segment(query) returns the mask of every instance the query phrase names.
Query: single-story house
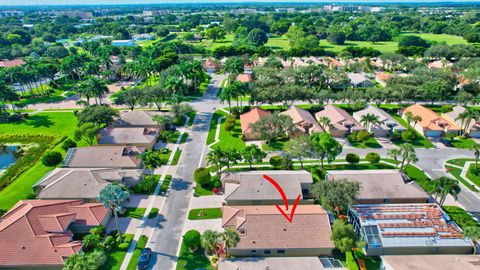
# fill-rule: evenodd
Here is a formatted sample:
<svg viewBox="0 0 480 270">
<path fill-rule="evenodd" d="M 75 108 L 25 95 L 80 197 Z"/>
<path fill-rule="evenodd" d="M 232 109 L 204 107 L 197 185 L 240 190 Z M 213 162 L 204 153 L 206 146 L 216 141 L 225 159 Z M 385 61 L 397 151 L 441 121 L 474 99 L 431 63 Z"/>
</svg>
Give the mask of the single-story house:
<svg viewBox="0 0 480 270">
<path fill-rule="evenodd" d="M 203 62 L 203 66 L 208 73 L 214 73 L 217 68 L 218 70 L 219 65 L 216 63 L 214 59 L 210 58 L 208 58 Z"/>
<path fill-rule="evenodd" d="M 298 205 L 291 223 L 285 218 L 275 205 L 266 205 L 262 206 L 223 206 L 222 225 L 223 228 L 231 228 L 237 231 L 239 235 L 239 241 L 236 246 L 229 248 L 230 254 L 234 256 L 247 257 L 257 256 L 276 257 L 314 256 L 331 255 L 334 245 L 330 239 L 331 233 L 330 220 L 327 212 L 318 205 Z M 289 210 L 285 210 L 286 214 L 290 216 L 291 206 Z"/>
<path fill-rule="evenodd" d="M 133 127 L 129 128 L 107 128 L 101 129 L 97 135 L 98 144 L 103 145 L 118 145 L 139 146 L 144 147 L 148 149 L 152 149 L 158 138 L 160 129 L 158 128 Z"/>
<path fill-rule="evenodd" d="M 395 131 L 400 133 L 406 130 L 406 128 L 400 124 L 391 116 L 383 110 L 377 107 L 369 105 L 366 109 L 358 111 L 353 113 L 353 117 L 360 123 L 363 116 L 368 114 L 372 114 L 378 117 L 379 123 L 374 125 L 370 128 L 369 132 L 373 133 L 374 136 L 381 137 L 385 137 Z"/>
<path fill-rule="evenodd" d="M 477 255 L 460 255 L 413 255 L 381 256 L 381 263 L 380 270 L 437 270 L 441 269 L 456 270 L 478 270 L 480 267 L 480 257 Z"/>
<path fill-rule="evenodd" d="M 454 65 L 450 62 L 446 60 L 436 60 L 427 64 L 427 67 L 431 69 L 440 69 L 448 67 L 452 67 L 450 66 Z"/>
<path fill-rule="evenodd" d="M 453 125 L 456 125 L 462 129 L 464 129 L 466 133 L 469 137 L 476 138 L 480 138 L 480 124 L 476 120 L 472 119 L 469 124 L 464 121 L 466 123 L 462 123 L 462 120 L 458 119 L 459 115 L 467 111 L 467 109 L 461 106 L 455 106 L 454 108 L 453 106 L 453 111 L 446 113 L 445 113 L 440 116 Z"/>
<path fill-rule="evenodd" d="M 423 106 L 419 104 L 414 104 L 402 110 L 402 118 L 406 120 L 406 116 L 408 112 L 411 112 L 413 116 L 420 116 L 422 120 L 415 124 L 414 122 L 410 123 L 418 132 L 428 137 L 432 137 L 437 138 L 442 136 L 446 132 L 454 134 L 458 134 L 461 128 L 454 123 L 451 123 L 430 109 Z"/>
<path fill-rule="evenodd" d="M 128 40 L 113 40 L 111 43 L 112 46 L 117 47 L 131 47 L 135 45 L 133 38 Z"/>
<path fill-rule="evenodd" d="M 144 162 L 138 157 L 145 152 L 145 147 L 125 146 L 90 146 L 92 147 L 70 148 L 67 152 L 61 167 L 80 168 L 112 168 L 131 169 L 142 168 Z"/>
<path fill-rule="evenodd" d="M 250 125 L 255 123 L 261 119 L 263 117 L 271 114 L 270 112 L 262 109 L 258 107 L 253 107 L 250 111 L 240 115 L 240 118 L 242 134 L 245 140 L 253 140 L 258 138 L 258 135 L 253 133 L 250 127 Z"/>
<path fill-rule="evenodd" d="M 120 112 L 120 116 L 113 122 L 112 126 L 116 128 L 121 127 L 140 127 L 155 128 L 159 128 L 158 123 L 152 118 L 156 115 L 160 115 L 163 113 L 156 111 L 130 110 L 128 111 Z"/>
<path fill-rule="evenodd" d="M 375 86 L 375 83 L 374 83 L 364 75 L 360 73 L 347 73 L 347 77 L 349 78 L 351 86 L 357 88 L 362 88 L 371 87 Z"/>
<path fill-rule="evenodd" d="M 292 105 L 288 110 L 279 114 L 289 116 L 292 120 L 296 128 L 293 134 L 297 135 L 310 134 L 316 132 L 324 132 L 324 131 L 317 122 L 310 112 Z"/>
<path fill-rule="evenodd" d="M 357 204 L 377 204 L 386 203 L 390 204 L 399 203 L 426 203 L 430 201 L 430 196 L 420 187 L 413 181 L 411 181 L 401 170 L 333 170 L 327 172 L 326 179 L 330 181 L 346 180 L 350 182 L 356 182 L 360 184 L 360 191 L 356 199 Z"/>
<path fill-rule="evenodd" d="M 327 117 L 330 121 L 333 126 L 331 130 L 327 130 L 335 137 L 344 137 L 355 131 L 360 131 L 364 129 L 359 122 L 344 110 L 332 105 L 328 105 L 324 107 L 324 110 L 320 111 L 315 114 L 317 121 L 322 117 Z"/>
<path fill-rule="evenodd" d="M 344 268 L 340 261 L 334 258 L 326 257 L 245 257 L 243 258 L 224 258 L 220 259 L 217 266 L 217 270 L 263 270 L 267 269 L 276 270 L 321 270 L 325 269 L 332 270 L 348 270 Z"/>
<path fill-rule="evenodd" d="M 355 205 L 351 207 L 348 214 L 348 218 L 355 230 L 361 237 L 366 244 L 364 248 L 367 256 L 400 255 L 441 254 L 471 254 L 473 249 L 470 239 L 463 237 L 461 229 L 458 226 L 437 204 L 417 204 L 369 204 Z"/>
<path fill-rule="evenodd" d="M 282 196 L 277 192 L 274 185 L 264 178 L 264 175 L 273 178 L 284 191 L 289 204 L 293 204 L 299 195 L 301 196 L 301 204 L 313 203 L 309 198 L 309 191 L 313 181 L 311 174 L 304 170 L 301 171 L 257 171 L 235 172 L 227 172 L 223 173 L 221 179 L 222 183 L 222 187 L 225 192 L 225 205 L 266 205 L 283 204 Z"/>
<path fill-rule="evenodd" d="M 93 227 L 100 225 L 107 225 L 110 218 L 109 211 L 101 203 L 84 203 L 80 200 L 26 200 L 19 202 L 0 218 L 0 268 L 9 269 L 36 269 L 43 270 L 62 269 L 67 258 L 81 251 L 82 247 L 82 242 L 72 240 L 73 232 L 87 232 Z"/>
<path fill-rule="evenodd" d="M 142 178 L 143 173 L 143 169 L 124 170 L 118 169 L 96 168 L 57 168 L 50 172 L 37 182 L 33 187 L 36 192 L 39 199 L 80 199 L 91 202 L 96 202 L 98 196 L 103 188 L 108 185 L 114 183 L 122 184 L 126 186 L 131 187 L 139 183 Z"/>
<path fill-rule="evenodd" d="M 381 85 L 385 87 L 387 83 L 387 80 L 394 76 L 395 75 L 391 73 L 381 72 L 376 72 L 375 75 L 375 80 Z"/>
<path fill-rule="evenodd" d="M 241 83 L 251 84 L 253 82 L 253 78 L 251 74 L 243 73 L 245 74 L 239 74 L 236 79 L 238 81 L 243 82 Z"/>
</svg>

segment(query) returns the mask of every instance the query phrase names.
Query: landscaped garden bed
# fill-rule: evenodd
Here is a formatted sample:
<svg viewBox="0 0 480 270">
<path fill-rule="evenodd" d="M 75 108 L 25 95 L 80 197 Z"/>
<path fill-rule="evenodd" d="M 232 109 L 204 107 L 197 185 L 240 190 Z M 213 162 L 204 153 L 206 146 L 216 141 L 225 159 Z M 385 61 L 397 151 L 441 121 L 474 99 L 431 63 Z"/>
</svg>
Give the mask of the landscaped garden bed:
<svg viewBox="0 0 480 270">
<path fill-rule="evenodd" d="M 188 218 L 190 220 L 195 220 L 214 219 L 221 218 L 222 214 L 221 208 L 203 208 L 199 209 L 193 209 L 189 211 Z"/>
<path fill-rule="evenodd" d="M 458 225 L 464 229 L 464 228 L 473 226 L 476 227 L 480 227 L 480 224 L 472 218 L 472 216 L 467 212 L 461 208 L 456 206 L 444 206 L 442 207 L 446 214 L 450 216 Z"/>
</svg>

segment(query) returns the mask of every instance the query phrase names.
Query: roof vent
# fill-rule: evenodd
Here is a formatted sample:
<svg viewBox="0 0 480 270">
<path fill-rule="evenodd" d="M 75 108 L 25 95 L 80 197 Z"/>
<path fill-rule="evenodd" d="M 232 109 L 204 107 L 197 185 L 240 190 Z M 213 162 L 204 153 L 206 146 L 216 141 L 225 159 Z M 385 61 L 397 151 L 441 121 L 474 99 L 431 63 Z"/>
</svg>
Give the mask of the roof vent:
<svg viewBox="0 0 480 270">
<path fill-rule="evenodd" d="M 26 247 L 24 246 L 22 246 L 22 249 L 26 249 Z"/>
<path fill-rule="evenodd" d="M 287 231 L 287 229 L 285 228 L 283 228 L 283 231 Z"/>
<path fill-rule="evenodd" d="M 254 240 L 253 239 L 252 244 L 256 244 L 256 241 Z"/>
</svg>

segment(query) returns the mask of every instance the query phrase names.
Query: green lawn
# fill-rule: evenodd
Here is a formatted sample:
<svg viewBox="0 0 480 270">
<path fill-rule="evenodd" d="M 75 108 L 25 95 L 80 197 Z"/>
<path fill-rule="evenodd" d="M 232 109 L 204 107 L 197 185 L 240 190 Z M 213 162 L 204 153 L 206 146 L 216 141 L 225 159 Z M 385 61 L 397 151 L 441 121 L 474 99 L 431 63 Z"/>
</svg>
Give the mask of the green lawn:
<svg viewBox="0 0 480 270">
<path fill-rule="evenodd" d="M 475 143 L 472 139 L 468 138 L 455 138 L 451 143 L 453 147 L 457 148 L 472 149 L 475 144 Z"/>
<path fill-rule="evenodd" d="M 196 220 L 213 219 L 220 218 L 222 217 L 222 213 L 221 208 L 203 208 L 199 209 L 194 209 L 190 210 L 188 215 L 188 219 L 192 220 Z"/>
<path fill-rule="evenodd" d="M 127 268 L 127 270 L 136 270 L 136 268 L 141 252 L 145 247 L 148 241 L 148 237 L 144 235 L 141 235 L 138 241 L 135 249 L 132 256 Z"/>
<path fill-rule="evenodd" d="M 171 165 L 177 165 L 181 155 L 182 151 L 182 150 L 177 149 L 177 151 L 176 151 L 172 160 Z"/>
<path fill-rule="evenodd" d="M 370 256 L 365 256 L 365 255 L 362 251 L 358 250 L 357 250 L 355 251 L 354 252 L 355 258 L 359 261 L 363 261 L 366 267 L 366 269 L 380 269 L 381 261 L 380 257 Z"/>
<path fill-rule="evenodd" d="M 411 144 L 416 148 L 434 148 L 434 145 L 426 138 L 415 130 L 416 136 L 416 140 L 415 140 L 409 144 Z M 392 117 L 400 124 L 405 127 L 407 126 L 407 125 L 406 121 L 397 114 L 391 114 Z M 405 143 L 405 142 L 401 140 L 402 141 L 394 141 L 392 142 L 396 145 L 400 145 Z"/>
<path fill-rule="evenodd" d="M 357 47 L 370 47 L 383 53 L 392 53 L 396 51 L 398 47 L 397 42 L 393 41 L 385 41 L 373 43 L 374 42 L 360 41 L 346 41 L 344 45 L 339 45 L 333 44 L 329 42 L 325 39 L 321 39 L 323 40 L 320 40 L 320 46 L 326 50 L 327 51 L 331 51 L 337 53 L 341 52 L 343 50 L 347 47 L 352 46 Z"/>
<path fill-rule="evenodd" d="M 120 216 L 125 217 L 140 219 L 142 219 L 145 213 L 146 209 L 147 208 L 125 208 L 125 212 L 120 215 Z"/>
<path fill-rule="evenodd" d="M 477 174 L 475 174 L 475 164 L 471 164 L 468 169 L 466 176 L 466 177 L 476 185 L 479 187 L 480 187 L 480 176 L 477 172 Z"/>
<path fill-rule="evenodd" d="M 27 134 L 41 134 L 39 133 L 48 134 L 72 136 L 76 128 L 77 124 L 77 120 L 73 112 L 41 112 L 41 113 L 30 115 L 29 118 L 24 121 L 11 123 L 4 123 L 0 124 L 0 134 Z"/>
<path fill-rule="evenodd" d="M 116 270 L 120 269 L 122 263 L 128 249 L 128 247 L 133 239 L 134 234 L 124 234 L 123 237 L 123 241 L 122 246 L 127 247 L 125 248 L 115 247 L 111 252 L 107 253 L 107 260 L 103 266 L 99 269 L 106 270 Z"/>
<path fill-rule="evenodd" d="M 269 144 L 263 143 L 262 145 L 262 149 L 265 151 L 276 151 L 285 150 L 285 144 L 288 140 L 289 139 L 284 139 L 282 140 L 276 140 L 272 142 Z"/>
<path fill-rule="evenodd" d="M 403 35 L 414 35 L 419 36 L 424 39 L 441 43 L 446 43 L 447 45 L 462 44 L 468 44 L 468 42 L 461 36 L 451 35 L 447 34 L 443 34 L 423 33 L 411 33 L 405 32 L 407 33 L 403 33 Z"/>
<path fill-rule="evenodd" d="M 480 227 L 480 223 L 476 222 L 468 212 L 467 212 L 461 208 L 456 206 L 444 206 L 442 207 L 446 214 L 450 216 L 458 225 L 464 229 L 464 228 L 472 226 L 479 227 Z"/>
<path fill-rule="evenodd" d="M 160 194 L 161 194 L 165 193 L 168 189 L 172 178 L 172 175 L 166 175 L 166 176 L 160 188 Z"/>
<path fill-rule="evenodd" d="M 450 164 L 451 164 L 459 166 L 462 166 L 463 167 L 467 161 L 474 161 L 474 159 L 471 159 L 461 158 L 459 159 L 455 159 L 449 160 L 445 163 Z"/>
<path fill-rule="evenodd" d="M 200 269 L 207 270 L 213 270 L 215 269 L 209 260 L 204 254 L 204 250 L 200 248 L 194 252 L 190 252 L 187 246 L 182 242 L 180 253 L 177 263 L 176 270 L 196 270 Z"/>
<path fill-rule="evenodd" d="M 423 171 L 418 168 L 414 166 L 409 164 L 404 167 L 404 170 L 407 175 L 410 179 L 414 181 L 426 191 L 428 192 L 430 188 L 429 187 L 429 183 L 430 179 Z"/>
<path fill-rule="evenodd" d="M 217 147 L 224 149 L 228 147 L 229 148 L 233 148 L 238 150 L 242 150 L 245 146 L 245 142 L 240 138 L 241 134 L 240 120 L 237 118 L 235 122 L 235 126 L 233 131 L 229 132 L 225 130 L 225 123 L 226 117 L 221 121 L 219 137 L 219 142 L 212 146 Z M 226 113 L 218 110 L 214 114 L 211 122 L 208 136 L 207 141 L 207 145 L 215 141 L 215 135 L 216 125 L 219 117 L 226 116 Z"/>
<path fill-rule="evenodd" d="M 222 111 L 218 110 L 213 113 L 212 118 L 210 124 L 208 135 L 206 143 L 208 145 L 214 142 L 215 140 L 215 135 L 218 119 L 225 116 L 225 113 Z"/>
<path fill-rule="evenodd" d="M 353 147 L 358 148 L 382 148 L 382 146 L 378 143 L 376 139 L 372 137 L 371 136 L 368 140 L 361 142 L 352 142 L 349 140 L 350 143 Z"/>
<path fill-rule="evenodd" d="M 468 188 L 473 191 L 476 192 L 478 192 L 478 188 L 474 185 L 472 185 L 462 177 L 461 176 L 462 169 L 457 168 L 452 166 L 446 165 L 445 164 L 445 169 L 455 178 Z M 468 177 L 468 172 L 467 174 L 467 179 Z"/>
<path fill-rule="evenodd" d="M 283 50 L 287 50 L 291 47 L 290 46 L 288 39 L 284 36 L 271 35 L 268 40 L 268 41 L 265 45 L 266 47 L 270 47 L 273 50 L 277 50 L 281 49 Z"/>
</svg>

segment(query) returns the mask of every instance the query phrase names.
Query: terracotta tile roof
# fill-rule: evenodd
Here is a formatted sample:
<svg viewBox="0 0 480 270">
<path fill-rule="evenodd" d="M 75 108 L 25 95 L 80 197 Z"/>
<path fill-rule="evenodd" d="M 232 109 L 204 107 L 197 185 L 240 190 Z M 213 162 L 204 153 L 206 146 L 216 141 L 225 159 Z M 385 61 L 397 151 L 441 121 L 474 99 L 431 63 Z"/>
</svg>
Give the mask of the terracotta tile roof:
<svg viewBox="0 0 480 270">
<path fill-rule="evenodd" d="M 0 61 L 0 67 L 4 67 L 6 68 L 18 66 L 25 64 L 25 61 L 22 59 L 13 59 L 15 60 L 10 60 Z"/>
<path fill-rule="evenodd" d="M 271 114 L 270 112 L 257 107 L 255 107 L 248 112 L 241 115 L 240 114 L 240 118 L 242 133 L 250 133 L 250 124 L 252 124 L 256 122 L 261 118 L 268 115 L 272 115 Z"/>
<path fill-rule="evenodd" d="M 252 75 L 250 74 L 239 74 L 237 77 L 237 81 L 239 81 L 245 83 L 249 83 L 253 81 Z"/>
<path fill-rule="evenodd" d="M 26 200 L 18 203 L 0 219 L 0 265 L 15 267 L 21 266 L 48 265 L 63 265 L 65 258 L 80 251 L 82 244 L 76 241 L 71 242 L 72 234 L 68 229 L 69 224 L 77 219 L 85 219 L 87 223 L 94 225 L 100 225 L 96 220 L 101 218 L 102 211 L 97 208 L 99 204 L 82 206 L 81 200 Z M 69 210 L 77 207 L 81 208 L 86 206 L 92 214 L 80 213 Z M 107 213 L 105 207 L 103 211 L 105 217 Z"/>
<path fill-rule="evenodd" d="M 460 128 L 454 123 L 450 123 L 445 119 L 430 109 L 423 106 L 419 104 L 414 104 L 402 110 L 403 114 L 410 112 L 415 116 L 419 116 L 423 119 L 418 123 L 423 129 L 436 130 L 459 130 Z"/>
<path fill-rule="evenodd" d="M 324 132 L 310 112 L 292 105 L 288 110 L 281 113 L 280 114 L 289 116 L 298 129 L 305 133 L 308 128 L 309 132 L 309 133 L 318 132 Z"/>
<path fill-rule="evenodd" d="M 270 205 L 268 206 L 224 206 L 223 210 L 222 227 L 234 227 L 239 233 L 240 240 L 234 249 L 267 249 L 271 248 L 290 249 L 306 249 L 333 248 L 333 244 L 330 239 L 331 231 L 330 224 L 327 212 L 318 205 L 298 205 L 292 223 L 288 222 L 275 206 Z"/>
</svg>

